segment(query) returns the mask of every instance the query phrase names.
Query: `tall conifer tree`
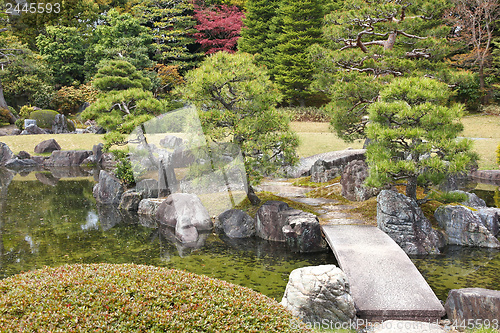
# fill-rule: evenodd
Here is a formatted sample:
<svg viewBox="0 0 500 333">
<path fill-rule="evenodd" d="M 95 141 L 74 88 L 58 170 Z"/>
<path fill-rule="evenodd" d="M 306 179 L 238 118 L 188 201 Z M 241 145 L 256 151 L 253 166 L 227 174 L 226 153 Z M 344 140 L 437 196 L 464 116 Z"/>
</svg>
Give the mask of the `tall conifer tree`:
<svg viewBox="0 0 500 333">
<path fill-rule="evenodd" d="M 257 54 L 256 60 L 259 62 L 259 60 L 267 47 L 271 23 L 276 13 L 276 9 L 279 3 L 279 0 L 248 0 L 246 3 L 247 12 L 243 21 L 244 26 L 241 31 L 241 37 L 238 41 L 238 49 L 241 51 L 256 55 Z"/>
<path fill-rule="evenodd" d="M 271 39 L 275 39 L 277 45 L 274 49 L 274 62 L 269 55 L 268 57 L 271 73 L 280 90 L 291 104 L 298 102 L 301 106 L 305 106 L 305 99 L 311 94 L 309 86 L 313 76 L 314 68 L 309 59 L 307 49 L 310 45 L 323 43 L 322 35 L 323 7 L 319 0 L 282 0 L 272 24 L 275 26 L 271 29 L 275 36 L 271 35 Z"/>
<path fill-rule="evenodd" d="M 143 24 L 148 28 L 152 36 L 154 44 L 157 48 L 156 61 L 162 64 L 169 65 L 176 65 L 181 71 L 187 69 L 194 67 L 196 61 L 202 54 L 196 51 L 197 47 L 193 35 L 196 31 L 194 28 L 197 22 L 193 17 L 194 13 L 194 7 L 191 1 L 185 0 L 147 0 L 134 7 L 134 10 L 141 19 Z"/>
</svg>

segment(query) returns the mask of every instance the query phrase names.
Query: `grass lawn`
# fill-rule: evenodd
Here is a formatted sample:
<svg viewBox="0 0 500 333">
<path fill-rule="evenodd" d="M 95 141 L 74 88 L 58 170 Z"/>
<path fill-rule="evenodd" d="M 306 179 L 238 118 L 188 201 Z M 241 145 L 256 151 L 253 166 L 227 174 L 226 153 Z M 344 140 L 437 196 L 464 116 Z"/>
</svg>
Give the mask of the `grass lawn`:
<svg viewBox="0 0 500 333">
<path fill-rule="evenodd" d="M 6 136 L 0 137 L 0 142 L 3 142 L 7 144 L 14 154 L 24 151 L 35 155 L 34 150 L 35 146 L 41 142 L 53 138 L 56 140 L 63 150 L 92 150 L 93 145 L 104 142 L 103 135 L 89 134 L 40 134 L 38 135 L 28 135 Z"/>
<path fill-rule="evenodd" d="M 496 116 L 480 116 L 477 115 L 464 117 L 462 121 L 464 128 L 463 137 L 473 138 L 474 144 L 474 150 L 480 155 L 479 168 L 485 170 L 498 168 L 495 151 L 500 144 L 500 117 Z M 329 130 L 329 123 L 305 122 L 291 122 L 291 129 L 297 132 L 301 140 L 298 150 L 299 157 L 305 157 L 324 152 L 336 150 L 341 150 L 349 147 L 357 149 L 363 147 L 363 142 L 359 140 L 352 143 L 346 143 Z"/>
<path fill-rule="evenodd" d="M 480 169 L 497 169 L 496 156 L 495 152 L 500 142 L 500 117 L 496 116 L 480 116 L 477 115 L 464 117 L 463 122 L 465 128 L 462 136 L 474 139 L 474 149 L 481 157 L 479 164 Z M 333 133 L 329 130 L 329 123 L 321 122 L 292 122 L 291 127 L 298 135 L 300 139 L 300 145 L 298 148 L 298 153 L 299 157 L 305 157 L 320 153 L 337 150 L 341 150 L 350 147 L 355 149 L 362 148 L 363 144 L 362 139 L 351 143 L 347 143 L 340 139 Z M 103 141 L 103 135 L 85 134 L 61 134 L 55 135 L 47 134 L 45 135 L 7 136 L 0 137 L 0 142 L 6 143 L 16 155 L 21 149 L 31 154 L 35 146 L 42 141 L 54 137 L 64 150 L 91 150 L 93 145 Z M 150 138 L 152 143 L 158 144 L 160 137 L 156 138 Z"/>
</svg>

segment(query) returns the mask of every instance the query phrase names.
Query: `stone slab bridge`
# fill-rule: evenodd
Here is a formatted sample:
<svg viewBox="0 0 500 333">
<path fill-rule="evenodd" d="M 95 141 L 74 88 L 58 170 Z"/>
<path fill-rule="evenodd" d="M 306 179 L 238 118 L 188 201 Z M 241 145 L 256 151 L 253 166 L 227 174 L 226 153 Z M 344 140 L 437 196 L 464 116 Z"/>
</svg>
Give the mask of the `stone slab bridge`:
<svg viewBox="0 0 500 333">
<path fill-rule="evenodd" d="M 423 277 L 403 250 L 387 235 L 376 227 L 367 225 L 323 225 L 322 229 L 328 243 L 336 256 L 339 266 L 347 275 L 358 318 L 370 321 L 397 320 L 413 320 L 431 322 L 435 322 L 445 315 L 445 309 Z"/>
</svg>

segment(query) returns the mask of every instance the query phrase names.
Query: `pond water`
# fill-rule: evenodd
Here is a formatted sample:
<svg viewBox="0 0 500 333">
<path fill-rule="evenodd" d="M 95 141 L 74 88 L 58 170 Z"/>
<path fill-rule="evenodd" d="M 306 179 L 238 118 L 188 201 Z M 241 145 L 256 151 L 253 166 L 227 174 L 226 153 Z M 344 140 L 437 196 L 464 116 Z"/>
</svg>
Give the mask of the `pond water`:
<svg viewBox="0 0 500 333">
<path fill-rule="evenodd" d="M 32 173 L 23 177 L 18 174 L 8 185 L 3 182 L 0 206 L 0 279 L 22 272 L 48 266 L 56 266 L 68 263 L 135 263 L 181 269 L 221 279 L 253 289 L 280 301 L 291 271 L 299 267 L 324 264 L 337 264 L 331 252 L 309 255 L 290 253 L 283 244 L 254 239 L 237 241 L 207 233 L 204 246 L 196 249 L 185 248 L 167 239 L 156 230 L 140 225 L 134 217 L 125 218 L 121 221 L 97 208 L 92 193 L 94 181 L 91 177 L 81 178 L 68 178 L 42 183 L 38 181 L 44 175 L 35 177 Z M 469 287 L 479 287 L 500 290 L 500 251 L 494 250 L 459 247 L 449 247 L 440 255 L 412 259 L 441 300 L 445 300 L 449 289 Z"/>
<path fill-rule="evenodd" d="M 205 245 L 198 249 L 183 248 L 178 244 L 172 243 L 156 230 L 128 221 L 114 224 L 105 216 L 105 223 L 101 223 L 92 193 L 94 182 L 91 178 L 74 180 L 68 179 L 59 181 L 53 186 L 45 185 L 35 180 L 24 180 L 17 175 L 10 184 L 2 201 L 0 224 L 0 279 L 22 272 L 48 266 L 56 266 L 68 263 L 131 263 L 151 265 L 180 269 L 221 279 L 250 288 L 281 301 L 289 274 L 293 269 L 306 266 L 336 263 L 334 256 L 330 252 L 309 255 L 289 253 L 284 245 L 255 239 L 244 241 L 236 241 L 210 234 L 206 236 Z"/>
</svg>

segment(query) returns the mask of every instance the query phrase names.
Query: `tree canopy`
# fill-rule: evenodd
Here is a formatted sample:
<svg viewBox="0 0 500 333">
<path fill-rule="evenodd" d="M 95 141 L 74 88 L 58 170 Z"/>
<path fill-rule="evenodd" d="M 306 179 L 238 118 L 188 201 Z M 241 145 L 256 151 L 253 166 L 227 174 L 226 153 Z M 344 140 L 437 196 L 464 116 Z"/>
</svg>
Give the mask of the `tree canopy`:
<svg viewBox="0 0 500 333">
<path fill-rule="evenodd" d="M 281 99 L 281 95 L 270 79 L 264 68 L 256 66 L 251 55 L 242 53 L 234 54 L 219 52 L 207 57 L 199 68 L 188 73 L 185 78 L 186 85 L 177 90 L 187 101 L 194 104 L 198 109 L 202 126 L 208 141 L 216 143 L 232 142 L 240 148 L 244 159 L 246 172 L 253 184 L 257 183 L 263 176 L 276 172 L 281 166 L 293 164 L 297 159 L 295 150 L 298 145 L 298 137 L 289 130 L 289 120 L 277 112 L 275 106 Z"/>
<path fill-rule="evenodd" d="M 380 100 L 370 105 L 368 109 L 369 115 L 369 121 L 367 127 L 367 136 L 371 141 L 367 149 L 367 158 L 370 174 L 366 181 L 368 185 L 379 187 L 388 184 L 393 184 L 400 180 L 406 180 L 406 195 L 416 200 L 417 185 L 426 186 L 440 183 L 447 174 L 455 174 L 465 171 L 476 162 L 477 156 L 471 152 L 471 141 L 467 139 L 457 139 L 458 134 L 464 129 L 460 119 L 463 113 L 463 106 L 459 104 L 447 106 L 451 93 L 447 85 L 434 79 L 414 77 L 410 78 L 398 78 L 383 88 L 380 93 Z"/>
</svg>

